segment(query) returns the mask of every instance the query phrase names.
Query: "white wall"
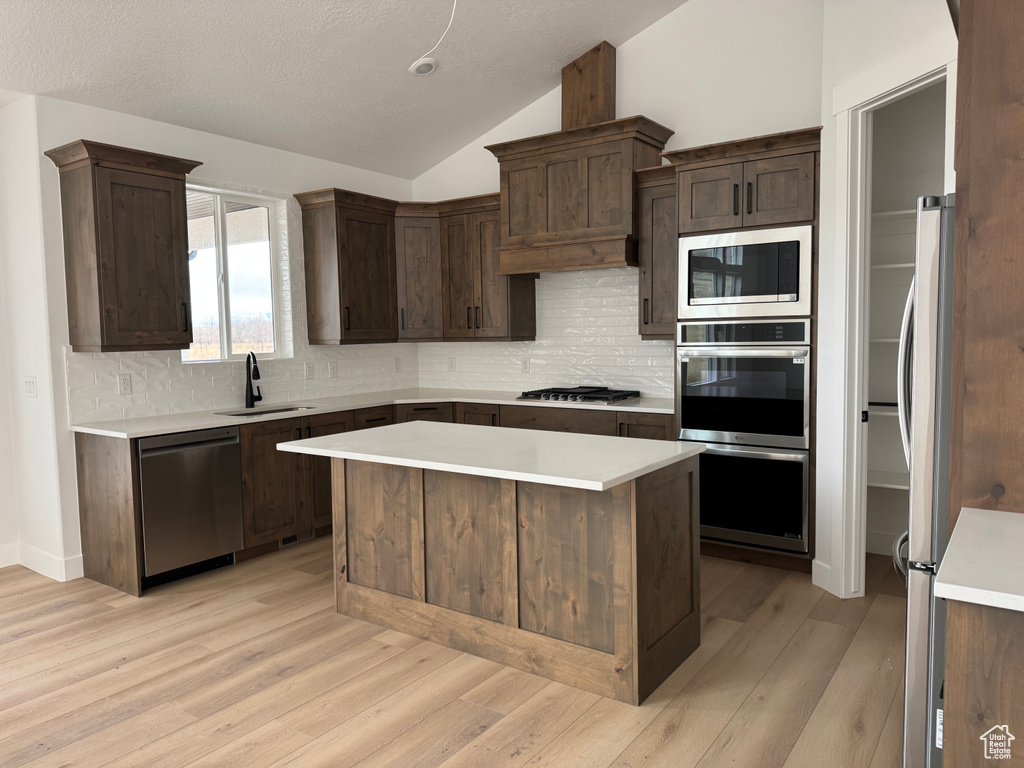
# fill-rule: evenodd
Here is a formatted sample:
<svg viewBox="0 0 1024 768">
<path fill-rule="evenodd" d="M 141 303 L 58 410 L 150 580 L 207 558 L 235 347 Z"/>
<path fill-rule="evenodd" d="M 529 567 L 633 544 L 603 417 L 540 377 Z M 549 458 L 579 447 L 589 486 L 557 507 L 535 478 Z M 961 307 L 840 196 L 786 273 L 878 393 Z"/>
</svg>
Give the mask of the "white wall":
<svg viewBox="0 0 1024 768">
<path fill-rule="evenodd" d="M 11 375 L 8 362 L 9 344 L 5 312 L 0 311 L 0 488 L 6 489 L 0 504 L 0 567 L 4 567 L 18 562 L 18 549 L 17 492 L 14 447 Z M 6 226 L 6 222 L 0 214 L 0 270 L 3 270 L 6 260 L 4 256 L 8 245 L 2 233 L 2 227 Z M 6 119 L 0 110 L 0 135 L 4 135 Z M 0 301 L 6 301 L 5 292 L 0 282 Z"/>
<path fill-rule="evenodd" d="M 861 83 L 870 72 L 873 82 L 887 81 L 887 73 L 909 80 L 928 71 L 922 44 L 941 37 L 955 58 L 956 42 L 945 4 L 934 0 L 857 0 L 824 0 L 821 98 L 822 133 L 819 242 L 819 320 L 817 418 L 817 510 L 815 583 L 847 598 L 862 593 L 863 585 L 853 578 L 863 553 L 856 551 L 849 528 L 844 529 L 849 496 L 846 462 L 847 430 L 855 428 L 846 401 L 850 386 L 849 363 L 856 351 L 846 348 L 849 281 L 849 257 L 847 245 L 837 231 L 838 205 L 845 208 L 847 148 L 836 143 L 841 127 L 833 108 L 837 93 L 848 99 L 853 83 Z M 875 88 L 860 89 L 864 102 L 882 95 Z M 922 67 L 913 66 L 919 56 Z"/>
<path fill-rule="evenodd" d="M 75 416 L 110 417 L 242 404 L 239 363 L 183 366 L 175 354 L 95 355 L 69 352 L 58 171 L 40 152 L 82 138 L 204 161 L 189 181 L 288 198 L 296 192 L 336 186 L 399 199 L 411 198 L 411 181 L 179 127 L 44 97 L 25 97 L 0 111 L 0 229 L 9 391 L 19 393 L 21 376 L 36 375 L 39 383 L 38 399 L 13 398 L 11 410 L 19 561 L 56 579 L 73 578 L 81 574 L 80 546 L 73 438 L 69 429 L 69 392 L 76 404 Z M 410 344 L 327 351 L 308 348 L 305 337 L 301 231 L 297 203 L 289 199 L 288 273 L 295 289 L 291 309 L 296 319 L 296 361 L 273 363 L 266 372 L 265 392 L 269 401 L 407 386 L 416 383 L 416 351 Z M 134 396 L 121 400 L 106 378 L 121 369 L 132 373 Z M 304 381 L 302 362 L 315 362 L 318 377 L 326 376 L 327 360 L 339 360 L 339 379 Z M 394 374 L 395 359 L 400 359 L 401 374 Z M 222 385 L 211 395 L 214 382 Z"/>
<path fill-rule="evenodd" d="M 7 471 L 13 474 L 13 494 L 5 493 L 4 504 L 11 504 L 15 514 L 5 513 L 4 518 L 17 517 L 18 561 L 56 578 L 65 577 L 65 556 L 56 444 L 58 429 L 54 412 L 54 384 L 50 372 L 51 350 L 47 312 L 47 285 L 43 249 L 35 101 L 26 97 L 0 110 L 0 231 L 0 280 L 4 318 L 7 391 L 11 393 L 9 415 L 12 460 Z M 23 377 L 36 376 L 39 397 L 32 399 L 21 396 Z"/>
</svg>

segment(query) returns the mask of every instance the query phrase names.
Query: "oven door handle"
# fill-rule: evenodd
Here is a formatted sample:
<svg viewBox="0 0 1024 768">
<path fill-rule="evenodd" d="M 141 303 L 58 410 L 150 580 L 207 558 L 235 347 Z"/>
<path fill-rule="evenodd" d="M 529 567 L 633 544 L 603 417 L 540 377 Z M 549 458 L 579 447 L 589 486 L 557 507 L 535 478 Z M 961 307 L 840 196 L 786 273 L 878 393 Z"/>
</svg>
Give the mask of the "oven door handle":
<svg viewBox="0 0 1024 768">
<path fill-rule="evenodd" d="M 787 348 L 771 347 L 677 347 L 677 355 L 680 359 L 692 357 L 726 357 L 749 358 L 810 358 L 810 347 Z"/>
<path fill-rule="evenodd" d="M 782 461 L 788 461 L 807 464 L 810 454 L 805 450 L 790 450 L 775 448 L 763 448 L 746 446 L 706 445 L 705 452 L 710 455 L 724 455 L 748 458 Z"/>
</svg>

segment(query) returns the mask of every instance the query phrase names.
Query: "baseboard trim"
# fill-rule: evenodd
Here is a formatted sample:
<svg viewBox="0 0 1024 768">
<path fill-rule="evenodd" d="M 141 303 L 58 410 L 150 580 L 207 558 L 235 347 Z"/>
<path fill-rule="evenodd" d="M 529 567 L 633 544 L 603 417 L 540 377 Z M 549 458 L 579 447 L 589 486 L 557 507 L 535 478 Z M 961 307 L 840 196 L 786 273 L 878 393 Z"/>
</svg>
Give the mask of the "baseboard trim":
<svg viewBox="0 0 1024 768">
<path fill-rule="evenodd" d="M 18 546 L 18 563 L 42 575 L 54 580 L 64 582 L 81 578 L 84 574 L 82 556 L 80 555 L 69 558 L 61 558 L 21 542 Z"/>
<path fill-rule="evenodd" d="M 19 563 L 18 554 L 19 546 L 17 542 L 11 542 L 6 544 L 0 545 L 0 568 L 18 564 Z"/>
<path fill-rule="evenodd" d="M 832 585 L 832 571 L 830 565 L 816 558 L 812 562 L 811 567 L 812 583 L 817 586 L 833 594 L 839 595 Z"/>
</svg>

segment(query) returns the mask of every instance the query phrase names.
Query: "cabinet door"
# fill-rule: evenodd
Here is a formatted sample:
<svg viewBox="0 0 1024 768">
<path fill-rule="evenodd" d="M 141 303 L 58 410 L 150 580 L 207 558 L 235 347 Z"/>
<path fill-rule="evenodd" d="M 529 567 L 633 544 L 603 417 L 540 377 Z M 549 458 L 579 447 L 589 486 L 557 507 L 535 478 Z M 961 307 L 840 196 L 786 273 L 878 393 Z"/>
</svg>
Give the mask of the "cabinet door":
<svg viewBox="0 0 1024 768">
<path fill-rule="evenodd" d="M 643 338 L 657 337 L 674 338 L 677 317 L 678 261 L 677 197 L 675 184 L 642 188 L 640 194 L 639 270 L 640 279 L 639 330 Z"/>
<path fill-rule="evenodd" d="M 185 192 L 183 180 L 126 171 L 96 167 L 96 185 L 103 341 L 105 345 L 143 348 L 187 348 L 192 341 Z"/>
<path fill-rule="evenodd" d="M 455 403 L 455 423 L 472 424 L 486 426 L 499 426 L 499 406 L 477 403 Z"/>
<path fill-rule="evenodd" d="M 338 212 L 339 250 L 342 309 L 342 339 L 348 341 L 387 341 L 397 339 L 398 329 L 395 275 L 394 218 L 383 214 L 339 207 Z"/>
<path fill-rule="evenodd" d="M 307 525 L 306 532 L 313 533 L 317 530 L 332 525 L 333 513 L 331 470 L 331 458 L 308 456 L 310 481 L 309 502 L 308 507 L 310 514 L 304 516 Z M 353 412 L 341 412 L 308 417 L 307 422 L 307 437 L 319 437 L 348 432 L 354 428 Z"/>
<path fill-rule="evenodd" d="M 586 409 L 577 409 L 538 406 L 500 406 L 500 421 L 502 427 L 556 431 L 614 436 L 616 432 L 616 418 L 614 412 Z"/>
<path fill-rule="evenodd" d="M 679 199 L 678 220 L 679 234 L 702 231 L 737 228 L 743 226 L 741 210 L 741 189 L 744 179 L 744 165 L 739 163 L 725 165 L 680 172 L 678 178 L 678 193 Z"/>
<path fill-rule="evenodd" d="M 444 323 L 443 334 L 445 338 L 471 338 L 475 336 L 474 319 L 474 310 L 476 306 L 476 275 L 478 271 L 470 247 L 470 215 L 465 215 L 444 217 L 441 221 L 441 231 Z"/>
<path fill-rule="evenodd" d="M 476 336 L 482 338 L 501 338 L 509 336 L 509 278 L 499 273 L 500 215 L 498 211 L 490 211 L 470 215 L 470 249 L 476 265 L 476 283 L 474 313 L 474 331 Z"/>
<path fill-rule="evenodd" d="M 342 339 L 342 312 L 340 294 L 337 209 L 333 205 L 302 210 L 302 219 L 307 325 L 308 341 L 312 344 L 339 344 Z"/>
<path fill-rule="evenodd" d="M 302 516 L 306 490 L 304 455 L 277 451 L 279 443 L 303 438 L 303 419 L 283 419 L 240 427 L 243 494 L 243 523 L 244 545 L 248 548 L 298 534 L 298 523 Z"/>
<path fill-rule="evenodd" d="M 355 410 L 354 415 L 355 430 L 359 430 L 387 425 L 395 423 L 395 411 L 394 406 L 388 405 Z"/>
<path fill-rule="evenodd" d="M 401 217 L 396 220 L 396 243 L 397 289 L 399 316 L 399 339 L 438 339 L 442 337 L 442 275 L 439 219 L 426 217 Z"/>
<path fill-rule="evenodd" d="M 421 404 L 400 404 L 395 407 L 396 423 L 402 423 L 414 421 L 427 421 L 453 423 L 453 407 L 451 403 L 425 403 Z"/>
<path fill-rule="evenodd" d="M 641 438 L 673 441 L 679 437 L 675 433 L 675 421 L 673 415 L 663 414 L 630 413 L 618 412 L 617 417 L 617 434 L 622 437 Z"/>
<path fill-rule="evenodd" d="M 758 226 L 813 220 L 815 196 L 814 167 L 814 152 L 783 157 L 772 158 L 744 163 L 744 210 L 743 223 L 745 227 Z"/>
</svg>

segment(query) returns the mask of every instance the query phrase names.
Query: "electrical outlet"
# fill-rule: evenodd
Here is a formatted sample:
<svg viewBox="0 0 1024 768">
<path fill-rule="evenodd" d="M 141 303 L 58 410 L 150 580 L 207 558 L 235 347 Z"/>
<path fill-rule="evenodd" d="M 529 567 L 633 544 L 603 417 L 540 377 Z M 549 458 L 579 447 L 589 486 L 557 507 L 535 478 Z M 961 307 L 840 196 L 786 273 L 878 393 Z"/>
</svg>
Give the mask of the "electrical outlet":
<svg viewBox="0 0 1024 768">
<path fill-rule="evenodd" d="M 394 360 L 394 373 L 401 373 L 401 358 L 397 357 Z"/>
<path fill-rule="evenodd" d="M 123 373 L 117 375 L 118 385 L 118 391 L 119 395 L 130 395 L 132 392 L 132 383 L 131 374 Z"/>
<path fill-rule="evenodd" d="M 34 376 L 30 376 L 24 378 L 24 396 L 27 398 L 35 398 L 38 396 L 37 383 L 37 378 Z"/>
<path fill-rule="evenodd" d="M 337 361 L 330 361 L 328 364 L 328 378 L 338 378 L 338 365 Z"/>
<path fill-rule="evenodd" d="M 530 373 L 530 362 L 529 358 L 523 358 L 521 364 L 521 369 L 523 373 Z"/>
<path fill-rule="evenodd" d="M 304 374 L 306 380 L 310 380 L 314 379 L 315 373 L 315 367 L 313 363 L 306 362 L 304 366 Z"/>
<path fill-rule="evenodd" d="M 456 372 L 456 357 L 447 357 L 447 368 L 449 372 Z"/>
</svg>

